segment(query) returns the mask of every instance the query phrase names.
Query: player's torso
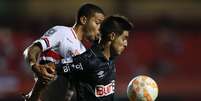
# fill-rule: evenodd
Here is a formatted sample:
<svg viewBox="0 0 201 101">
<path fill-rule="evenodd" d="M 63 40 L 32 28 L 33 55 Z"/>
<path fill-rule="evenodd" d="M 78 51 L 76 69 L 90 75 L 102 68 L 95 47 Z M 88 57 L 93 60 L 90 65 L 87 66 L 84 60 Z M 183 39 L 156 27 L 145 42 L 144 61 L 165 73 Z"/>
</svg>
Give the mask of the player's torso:
<svg viewBox="0 0 201 101">
<path fill-rule="evenodd" d="M 91 80 L 89 81 L 95 83 L 98 85 L 98 84 L 102 85 L 100 84 L 104 85 L 108 84 L 113 81 L 115 80 L 115 67 L 113 63 L 113 61 L 102 62 L 102 60 L 96 60 L 96 58 L 95 58 L 91 60 L 91 62 L 95 62 L 96 63 L 95 66 L 93 66 L 92 70 L 88 72 L 91 72 L 86 75 L 88 76 L 93 79 Z M 94 65 L 93 63 L 92 65 Z"/>
<path fill-rule="evenodd" d="M 79 74 L 81 75 L 79 79 L 80 80 L 81 78 L 82 84 L 79 86 L 84 86 L 80 89 L 84 89 L 86 91 L 85 93 L 89 92 L 93 92 L 93 96 L 94 96 L 101 101 L 111 101 L 112 98 L 113 100 L 113 95 L 115 91 L 115 74 L 116 70 L 115 68 L 114 61 L 112 60 L 108 60 L 110 61 L 100 58 L 102 57 L 95 56 L 91 56 L 88 61 L 89 61 L 89 67 L 90 69 Z M 95 52 L 94 52 L 95 54 L 97 53 Z M 96 101 L 95 99 L 94 101 Z M 109 99 L 111 100 L 108 100 Z"/>
<path fill-rule="evenodd" d="M 93 71 L 83 72 L 86 74 L 81 74 L 82 76 L 81 83 L 79 80 L 79 86 L 78 91 L 80 95 L 81 95 L 83 95 L 83 98 L 81 96 L 80 100 L 80 101 L 84 101 L 86 100 L 82 100 L 84 99 L 88 99 L 86 101 L 109 101 L 113 101 L 114 97 L 113 98 L 115 91 L 115 70 L 114 66 L 107 64 L 99 64 L 96 69 L 92 70 Z M 86 97 L 88 98 L 85 98 Z"/>
<path fill-rule="evenodd" d="M 114 93 L 115 89 L 115 71 L 116 73 L 115 67 L 112 61 L 107 61 L 109 62 L 99 62 L 96 67 L 93 71 L 94 72 L 90 73 L 91 78 L 93 78 L 92 82 L 90 83 L 92 83 L 96 98 L 97 97 L 105 97 L 110 95 Z M 94 84 L 96 85 L 93 85 Z"/>
<path fill-rule="evenodd" d="M 60 44 L 58 48 L 59 48 L 58 52 L 59 52 L 61 56 L 65 58 L 75 56 L 80 54 L 86 51 L 85 47 L 84 46 L 81 42 L 77 37 L 75 33 L 72 28 L 68 28 L 68 30 L 66 30 L 66 33 L 71 33 L 66 35 L 67 36 L 64 36 L 63 40 Z"/>
<path fill-rule="evenodd" d="M 55 30 L 63 30 L 59 32 L 63 33 L 61 37 L 63 37 L 60 39 L 62 39 L 57 46 L 54 47 L 43 52 L 41 56 L 41 60 L 48 60 L 54 62 L 62 58 L 69 58 L 73 56 L 75 56 L 82 53 L 86 51 L 85 47 L 84 46 L 81 42 L 77 37 L 75 32 L 74 31 L 72 27 L 65 27 L 62 26 L 62 27 Z M 58 58 L 59 57 L 61 58 Z"/>
</svg>

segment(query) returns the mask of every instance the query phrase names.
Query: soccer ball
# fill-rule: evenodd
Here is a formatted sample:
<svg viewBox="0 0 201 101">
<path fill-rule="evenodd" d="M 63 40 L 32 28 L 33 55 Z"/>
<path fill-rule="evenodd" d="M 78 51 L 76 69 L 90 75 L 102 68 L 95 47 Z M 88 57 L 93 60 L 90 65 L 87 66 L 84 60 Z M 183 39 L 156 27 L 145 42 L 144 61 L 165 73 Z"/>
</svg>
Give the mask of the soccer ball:
<svg viewBox="0 0 201 101">
<path fill-rule="evenodd" d="M 151 77 L 143 75 L 138 75 L 140 76 L 137 76 L 131 80 L 127 88 L 127 95 L 130 101 L 153 101 L 157 98 L 158 94 L 158 88 L 157 84 Z"/>
</svg>

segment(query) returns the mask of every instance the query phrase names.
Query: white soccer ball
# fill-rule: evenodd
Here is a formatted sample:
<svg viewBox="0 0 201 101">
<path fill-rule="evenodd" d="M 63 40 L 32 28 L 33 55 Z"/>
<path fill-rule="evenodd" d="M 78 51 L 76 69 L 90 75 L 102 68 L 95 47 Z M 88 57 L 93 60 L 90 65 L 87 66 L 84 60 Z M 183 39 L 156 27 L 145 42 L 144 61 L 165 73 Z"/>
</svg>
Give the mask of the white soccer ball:
<svg viewBox="0 0 201 101">
<path fill-rule="evenodd" d="M 131 80 L 127 88 L 127 95 L 130 101 L 155 101 L 156 97 L 157 99 L 158 93 L 158 88 L 157 84 L 151 77 L 143 75 L 138 75 L 140 76 L 137 76 Z"/>
</svg>

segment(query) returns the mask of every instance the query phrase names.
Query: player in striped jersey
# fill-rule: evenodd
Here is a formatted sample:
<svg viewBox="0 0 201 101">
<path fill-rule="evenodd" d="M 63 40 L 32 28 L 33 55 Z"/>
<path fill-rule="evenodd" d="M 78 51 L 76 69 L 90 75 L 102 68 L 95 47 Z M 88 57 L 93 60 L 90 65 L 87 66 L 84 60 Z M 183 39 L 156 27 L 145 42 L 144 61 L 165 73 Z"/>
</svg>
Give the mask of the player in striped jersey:
<svg viewBox="0 0 201 101">
<path fill-rule="evenodd" d="M 31 67 L 37 78 L 37 80 L 32 90 L 28 95 L 27 98 L 28 101 L 69 101 L 71 98 L 73 94 L 73 90 L 71 90 L 71 87 L 70 76 L 67 78 L 62 77 L 64 76 L 56 75 L 54 65 L 51 65 L 51 63 L 54 63 L 63 58 L 67 59 L 73 56 L 75 56 L 82 53 L 86 51 L 85 47 L 82 43 L 83 40 L 87 40 L 91 41 L 96 40 L 99 38 L 99 29 L 100 25 L 104 18 L 104 13 L 102 9 L 95 5 L 91 4 L 86 4 L 82 6 L 81 6 L 79 10 L 77 15 L 77 19 L 75 25 L 72 27 L 60 26 L 56 26 L 50 29 L 39 39 L 33 42 L 33 44 L 31 45 L 25 50 L 24 55 L 26 59 Z"/>
</svg>

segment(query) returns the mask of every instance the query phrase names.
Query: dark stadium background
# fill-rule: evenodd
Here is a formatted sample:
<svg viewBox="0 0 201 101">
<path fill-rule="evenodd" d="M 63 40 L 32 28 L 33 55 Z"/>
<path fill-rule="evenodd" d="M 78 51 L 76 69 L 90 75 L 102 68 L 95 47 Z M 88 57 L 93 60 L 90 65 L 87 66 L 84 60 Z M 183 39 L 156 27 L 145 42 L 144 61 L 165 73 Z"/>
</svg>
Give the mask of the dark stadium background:
<svg viewBox="0 0 201 101">
<path fill-rule="evenodd" d="M 201 42 L 201 1 L 197 0 L 170 0 L 172 1 L 164 0 L 0 0 L 0 80 L 0 101 L 22 101 L 20 94 L 29 92 L 33 84 L 33 75 L 31 71 L 24 61 L 22 53 L 25 48 L 38 38 L 49 28 L 56 25 L 61 25 L 72 26 L 75 20 L 77 10 L 82 3 L 88 2 L 96 4 L 103 8 L 107 15 L 118 14 L 125 15 L 133 22 L 135 27 L 131 33 L 128 47 L 124 54 L 118 58 L 117 65 L 117 79 L 116 84 L 117 92 L 116 101 L 128 101 L 126 94 L 126 88 L 129 81 L 135 76 L 141 74 L 149 75 L 157 81 L 159 88 L 159 96 L 157 101 L 201 101 Z"/>
</svg>

